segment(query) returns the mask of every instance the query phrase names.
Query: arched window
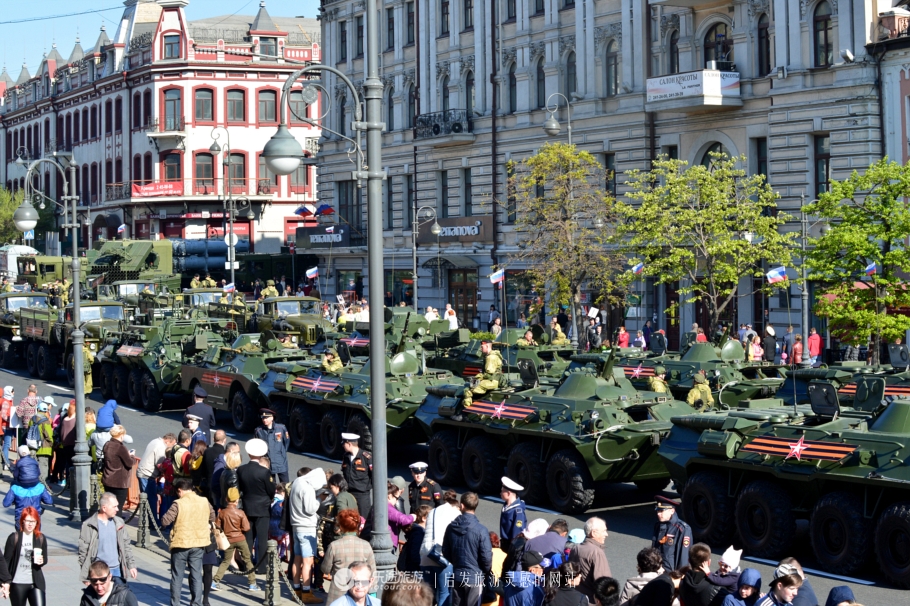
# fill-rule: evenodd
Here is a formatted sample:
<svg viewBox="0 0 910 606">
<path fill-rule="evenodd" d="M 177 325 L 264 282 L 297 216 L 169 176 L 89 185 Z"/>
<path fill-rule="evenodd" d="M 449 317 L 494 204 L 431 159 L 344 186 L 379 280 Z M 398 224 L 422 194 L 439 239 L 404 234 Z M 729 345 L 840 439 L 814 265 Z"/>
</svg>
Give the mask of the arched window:
<svg viewBox="0 0 910 606">
<path fill-rule="evenodd" d="M 475 84 L 473 72 L 468 72 L 466 76 L 466 85 L 465 89 L 466 99 L 466 107 L 468 118 L 471 118 L 475 105 Z"/>
<path fill-rule="evenodd" d="M 417 108 L 416 100 L 417 102 L 415 89 L 412 85 L 409 89 L 407 97 L 408 97 L 408 128 L 415 128 L 416 118 L 416 106 Z"/>
<path fill-rule="evenodd" d="M 449 90 L 449 79 L 447 75 L 442 81 L 440 90 L 442 105 L 442 111 L 446 112 L 450 109 Z"/>
<path fill-rule="evenodd" d="M 679 32 L 675 30 L 670 34 L 668 54 L 668 74 L 675 74 L 679 73 Z"/>
<path fill-rule="evenodd" d="M 206 153 L 198 153 L 195 158 L 195 186 L 198 193 L 214 193 L 214 159 L 212 154 Z"/>
<path fill-rule="evenodd" d="M 577 91 L 576 57 L 574 51 L 569 53 L 566 62 L 565 95 L 571 102 L 573 93 Z"/>
<path fill-rule="evenodd" d="M 757 29 L 757 37 L 758 71 L 757 75 L 761 77 L 770 73 L 771 69 L 771 53 L 769 29 L 769 19 L 767 14 L 762 14 L 759 18 Z"/>
<path fill-rule="evenodd" d="M 817 5 L 814 12 L 813 27 L 815 46 L 815 67 L 826 67 L 833 64 L 833 40 L 832 23 L 831 19 L 832 13 L 831 7 L 828 1 L 824 0 Z"/>
<path fill-rule="evenodd" d="M 727 151 L 721 143 L 715 142 L 709 146 L 707 150 L 704 153 L 701 159 L 700 164 L 712 170 L 719 158 L 713 154 L 722 154 L 729 155 Z"/>
<path fill-rule="evenodd" d="M 387 131 L 392 131 L 395 129 L 394 118 L 394 102 L 393 97 L 394 93 L 394 89 L 390 88 L 387 94 L 387 117 L 386 121 L 387 125 Z"/>
<path fill-rule="evenodd" d="M 704 47 L 705 67 L 707 68 L 710 61 L 725 62 L 733 62 L 733 42 L 729 37 L 728 28 L 725 23 L 717 23 L 710 28 L 704 38 Z"/>
<path fill-rule="evenodd" d="M 346 118 L 346 96 L 341 96 L 338 103 L 339 105 L 339 117 L 338 132 L 342 135 L 347 135 Z"/>
<path fill-rule="evenodd" d="M 611 97 L 617 95 L 619 90 L 618 51 L 618 46 L 615 40 L 611 40 L 607 47 L 605 59 L 606 67 L 606 96 Z"/>
<path fill-rule="evenodd" d="M 546 104 L 546 77 L 544 69 L 544 61 L 542 57 L 537 63 L 536 74 L 536 85 L 537 107 L 540 108 L 544 108 Z"/>
<path fill-rule="evenodd" d="M 515 63 L 512 63 L 509 69 L 508 77 L 509 97 L 509 113 L 515 113 L 517 110 L 517 90 L 516 67 Z"/>
</svg>

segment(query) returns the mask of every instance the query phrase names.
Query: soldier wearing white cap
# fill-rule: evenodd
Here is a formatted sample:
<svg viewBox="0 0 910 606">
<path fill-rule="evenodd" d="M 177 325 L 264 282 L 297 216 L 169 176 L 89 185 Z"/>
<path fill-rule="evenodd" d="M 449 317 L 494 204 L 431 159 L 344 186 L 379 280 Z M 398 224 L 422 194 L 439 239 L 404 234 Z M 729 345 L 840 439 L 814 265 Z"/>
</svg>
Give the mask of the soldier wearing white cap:
<svg viewBox="0 0 910 606">
<path fill-rule="evenodd" d="M 249 520 L 251 530 L 247 536 L 247 543 L 252 553 L 256 537 L 259 539 L 255 561 L 258 566 L 265 562 L 265 548 L 268 537 L 270 510 L 276 487 L 269 469 L 263 465 L 260 459 L 268 454 L 268 444 L 260 439 L 254 438 L 246 442 L 245 449 L 251 461 L 237 468 L 238 487 L 243 497 L 243 510 Z"/>
<path fill-rule="evenodd" d="M 365 450 L 360 449 L 359 444 L 360 435 L 351 433 L 341 433 L 343 448 L 345 452 L 342 463 L 341 471 L 348 484 L 348 490 L 358 503 L 358 510 L 363 517 L 368 516 L 372 505 L 371 495 L 372 489 L 372 476 L 373 466 L 371 453 Z"/>
<path fill-rule="evenodd" d="M 429 505 L 432 509 L 443 503 L 441 488 L 438 483 L 427 477 L 427 473 L 428 465 L 424 462 L 415 462 L 409 466 L 414 479 L 408 486 L 408 498 L 411 512 L 415 514 L 420 505 Z"/>
<path fill-rule="evenodd" d="M 191 453 L 194 449 L 196 444 L 201 441 L 207 444 L 207 435 L 202 432 L 200 425 L 202 419 L 200 416 L 193 414 L 186 414 L 185 419 L 188 429 L 191 433 L 191 441 L 189 449 Z"/>
<path fill-rule="evenodd" d="M 524 490 L 524 487 L 504 475 L 501 479 L 502 484 L 501 495 L 504 501 L 500 519 L 500 531 L 501 549 L 508 554 L 511 541 L 518 537 L 525 529 L 527 525 L 527 520 L 525 512 L 525 503 L 518 497 L 518 493 Z"/>
</svg>

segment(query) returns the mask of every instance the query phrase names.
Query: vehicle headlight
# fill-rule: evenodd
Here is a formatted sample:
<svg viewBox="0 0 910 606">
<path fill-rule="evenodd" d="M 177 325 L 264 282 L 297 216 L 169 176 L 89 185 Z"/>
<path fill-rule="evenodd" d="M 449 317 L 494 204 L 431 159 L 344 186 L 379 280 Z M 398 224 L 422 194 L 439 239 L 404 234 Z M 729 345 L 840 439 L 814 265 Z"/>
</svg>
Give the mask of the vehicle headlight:
<svg viewBox="0 0 910 606">
<path fill-rule="evenodd" d="M 95 351 L 96 349 L 96 343 L 93 342 L 89 344 L 89 348 L 91 351 Z"/>
<path fill-rule="evenodd" d="M 291 340 L 293 343 L 297 343 L 298 342 L 298 338 L 296 336 L 292 336 L 291 339 Z"/>
</svg>

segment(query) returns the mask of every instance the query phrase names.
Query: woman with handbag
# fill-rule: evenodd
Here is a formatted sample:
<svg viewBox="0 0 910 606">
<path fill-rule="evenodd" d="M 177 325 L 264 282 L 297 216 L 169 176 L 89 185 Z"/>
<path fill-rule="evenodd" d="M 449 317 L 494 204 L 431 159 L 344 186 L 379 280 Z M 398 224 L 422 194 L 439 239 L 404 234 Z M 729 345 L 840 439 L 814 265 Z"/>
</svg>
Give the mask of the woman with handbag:
<svg viewBox="0 0 910 606">
<path fill-rule="evenodd" d="M 131 471 L 134 464 L 133 457 L 134 451 L 127 450 L 122 441 L 127 432 L 122 425 L 114 425 L 110 430 L 110 440 L 104 444 L 102 462 L 102 484 L 105 490 L 114 494 L 117 498 L 119 512 L 123 510 L 131 480 Z"/>
<path fill-rule="evenodd" d="M 40 514 L 32 507 L 26 507 L 22 512 L 19 519 L 21 531 L 15 531 L 8 536 L 4 552 L 9 574 L 12 578 L 10 589 L 10 599 L 12 606 L 44 606 L 46 586 L 42 568 L 46 563 L 47 545 L 46 537 L 40 532 Z"/>
</svg>

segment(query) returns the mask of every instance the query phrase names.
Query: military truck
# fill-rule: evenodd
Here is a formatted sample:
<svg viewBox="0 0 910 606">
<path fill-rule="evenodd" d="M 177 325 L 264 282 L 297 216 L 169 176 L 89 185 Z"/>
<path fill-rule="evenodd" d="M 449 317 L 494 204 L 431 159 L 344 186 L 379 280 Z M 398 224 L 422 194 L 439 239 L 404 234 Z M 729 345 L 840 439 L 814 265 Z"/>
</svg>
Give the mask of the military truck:
<svg viewBox="0 0 910 606">
<path fill-rule="evenodd" d="M 181 276 L 174 272 L 172 243 L 167 240 L 112 240 L 100 242 L 94 250 L 95 254 L 90 260 L 86 283 L 92 288 L 103 283 L 112 284 L 125 281 L 140 282 L 157 282 L 172 291 L 176 291 L 180 289 Z"/>
<path fill-rule="evenodd" d="M 333 330 L 332 323 L 322 317 L 322 303 L 319 299 L 311 297 L 268 297 L 257 305 L 244 309 L 231 305 L 211 305 L 208 312 L 211 317 L 228 318 L 240 322 L 242 312 L 243 324 L 246 332 L 260 332 L 269 330 L 275 333 L 287 334 L 295 345 L 312 345 L 322 338 L 325 332 Z"/>
<path fill-rule="evenodd" d="M 810 405 L 764 407 L 753 401 L 749 408 L 672 417 L 673 427 L 668 438 L 661 443 L 659 453 L 677 486 L 682 486 L 682 517 L 691 525 L 695 540 L 724 546 L 737 534 L 738 544 L 754 557 L 773 559 L 790 554 L 798 520 L 808 520 L 809 542 L 821 569 L 836 574 L 851 575 L 876 560 L 875 569 L 899 587 L 910 587 L 910 474 L 906 464 L 910 431 L 910 399 L 897 399 L 890 402 L 883 398 L 884 381 L 878 377 L 863 378 L 856 391 L 865 395 L 850 408 L 841 406 L 834 384 L 814 380 L 808 387 Z"/>
<path fill-rule="evenodd" d="M 24 351 L 24 340 L 21 332 L 20 317 L 20 311 L 25 308 L 38 309 L 48 309 L 48 301 L 47 294 L 35 292 L 10 292 L 0 294 L 0 366 L 8 369 L 13 367 L 19 359 L 23 357 Z"/>
<path fill-rule="evenodd" d="M 72 257 L 60 256 L 30 255 L 17 258 L 17 264 L 18 270 L 17 283 L 27 283 L 33 291 L 45 288 L 59 279 L 63 281 L 72 281 Z M 89 257 L 80 257 L 80 274 L 83 284 L 89 265 Z"/>
</svg>

